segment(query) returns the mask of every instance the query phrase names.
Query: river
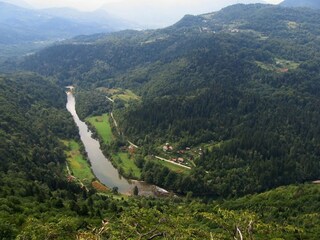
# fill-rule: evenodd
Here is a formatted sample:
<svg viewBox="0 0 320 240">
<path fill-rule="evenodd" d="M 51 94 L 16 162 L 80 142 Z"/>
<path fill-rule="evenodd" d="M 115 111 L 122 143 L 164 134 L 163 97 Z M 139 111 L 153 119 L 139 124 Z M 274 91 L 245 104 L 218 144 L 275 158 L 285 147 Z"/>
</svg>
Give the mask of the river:
<svg viewBox="0 0 320 240">
<path fill-rule="evenodd" d="M 67 91 L 67 102 L 66 107 L 73 117 L 74 120 L 79 129 L 79 134 L 80 136 L 88 156 L 91 166 L 93 172 L 99 181 L 105 185 L 110 188 L 117 187 L 119 192 L 123 194 L 130 195 L 134 187 L 137 186 L 139 190 L 139 195 L 148 195 L 146 196 L 154 195 L 154 192 L 157 186 L 150 185 L 143 182 L 137 181 L 130 181 L 119 175 L 118 171 L 104 155 L 100 148 L 100 144 L 97 140 L 92 138 L 92 132 L 88 128 L 85 122 L 81 121 L 78 116 L 75 109 L 75 105 L 76 103 L 75 98 L 71 91 Z"/>
</svg>

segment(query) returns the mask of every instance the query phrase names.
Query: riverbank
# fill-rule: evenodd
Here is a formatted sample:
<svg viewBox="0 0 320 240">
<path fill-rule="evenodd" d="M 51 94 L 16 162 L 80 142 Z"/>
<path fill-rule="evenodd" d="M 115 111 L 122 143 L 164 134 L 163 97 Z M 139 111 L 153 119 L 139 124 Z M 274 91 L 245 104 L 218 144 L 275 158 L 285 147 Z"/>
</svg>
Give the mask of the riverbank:
<svg viewBox="0 0 320 240">
<path fill-rule="evenodd" d="M 62 142 L 66 148 L 65 153 L 67 157 L 67 161 L 66 165 L 67 171 L 67 177 L 68 181 L 79 182 L 81 186 L 87 188 L 91 187 L 95 188 L 98 192 L 106 192 L 110 190 L 107 187 L 98 181 L 93 173 L 90 165 L 88 161 L 85 157 L 81 152 L 81 145 L 74 140 L 62 140 Z"/>
<path fill-rule="evenodd" d="M 154 196 L 157 194 L 153 191 L 149 191 L 145 189 L 149 184 L 142 182 L 133 182 L 127 179 L 119 174 L 118 170 L 114 167 L 110 160 L 106 158 L 101 149 L 101 146 L 98 140 L 97 140 L 92 137 L 92 133 L 89 129 L 86 123 L 80 120 L 75 109 L 76 100 L 72 92 L 68 91 L 67 94 L 68 97 L 66 107 L 71 114 L 79 130 L 79 134 L 87 155 L 90 162 L 92 171 L 98 180 L 110 189 L 113 189 L 114 192 L 118 192 L 125 195 L 132 195 L 134 187 L 138 187 L 140 193 L 141 191 L 146 196 Z M 105 151 L 108 149 L 104 149 Z"/>
<path fill-rule="evenodd" d="M 116 152 L 110 150 L 110 144 L 115 138 L 112 132 L 111 122 L 111 118 L 109 114 L 102 114 L 104 115 L 86 118 L 86 122 L 90 123 L 89 128 L 95 133 L 95 137 L 97 137 L 102 147 L 103 151 L 108 157 L 111 161 L 113 165 L 117 168 L 120 174 L 130 179 L 134 179 L 139 180 L 141 177 L 141 171 L 135 163 L 135 161 L 133 157 L 134 153 L 132 150 L 130 154 L 130 146 L 124 147 L 120 150 Z"/>
<path fill-rule="evenodd" d="M 101 150 L 99 142 L 95 139 L 92 138 L 92 132 L 88 128 L 85 122 L 80 120 L 75 109 L 76 101 L 74 96 L 70 91 L 66 94 L 68 95 L 66 108 L 71 114 L 79 130 L 79 134 L 84 147 L 91 165 L 92 170 L 97 179 L 106 186 L 111 189 L 116 187 L 120 193 L 127 194 L 131 193 L 134 186 L 126 179 L 119 175 L 118 171 L 104 155 Z"/>
<path fill-rule="evenodd" d="M 108 114 L 104 114 L 100 116 L 93 116 L 86 119 L 86 122 L 90 124 L 90 129 L 95 133 L 95 137 L 99 140 L 102 149 L 106 149 L 106 151 L 103 150 L 104 154 L 110 159 L 112 163 L 118 170 L 120 174 L 128 178 L 133 179 L 139 180 L 141 177 L 141 169 L 137 166 L 135 157 L 139 152 L 139 147 L 129 141 L 126 142 L 125 146 L 120 147 L 116 152 L 115 149 L 111 149 L 112 138 L 114 141 L 116 138 L 112 131 L 112 127 L 117 127 L 112 125 L 114 119 Z M 191 170 L 191 167 L 176 163 L 164 158 L 157 156 L 153 156 L 149 155 L 146 159 L 150 161 L 154 161 L 176 173 L 181 174 L 189 174 Z"/>
<path fill-rule="evenodd" d="M 90 117 L 85 119 L 85 121 L 90 123 L 95 129 L 99 135 L 99 137 L 101 137 L 104 143 L 108 144 L 112 143 L 111 142 L 114 138 L 111 127 L 109 123 L 109 114 L 104 114 L 101 116 L 96 116 Z"/>
</svg>

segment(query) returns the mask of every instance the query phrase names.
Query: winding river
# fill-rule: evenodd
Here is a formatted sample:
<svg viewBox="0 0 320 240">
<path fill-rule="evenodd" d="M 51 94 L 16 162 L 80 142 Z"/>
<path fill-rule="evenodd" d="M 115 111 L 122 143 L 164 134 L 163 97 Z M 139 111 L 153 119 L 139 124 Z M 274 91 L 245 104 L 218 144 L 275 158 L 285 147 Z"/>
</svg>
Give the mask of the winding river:
<svg viewBox="0 0 320 240">
<path fill-rule="evenodd" d="M 143 182 L 135 181 L 130 181 L 119 175 L 118 171 L 111 163 L 103 154 L 100 148 L 100 144 L 97 140 L 92 138 L 92 132 L 88 128 L 85 122 L 81 121 L 78 116 L 75 109 L 75 105 L 76 103 L 75 98 L 71 91 L 67 91 L 67 102 L 66 107 L 73 117 L 74 120 L 79 129 L 80 138 L 83 143 L 89 159 L 91 166 L 93 172 L 97 178 L 101 182 L 105 185 L 110 188 L 117 187 L 120 193 L 128 195 L 132 193 L 132 189 L 137 186 L 139 190 L 139 195 L 154 195 L 155 186 L 147 184 Z"/>
</svg>

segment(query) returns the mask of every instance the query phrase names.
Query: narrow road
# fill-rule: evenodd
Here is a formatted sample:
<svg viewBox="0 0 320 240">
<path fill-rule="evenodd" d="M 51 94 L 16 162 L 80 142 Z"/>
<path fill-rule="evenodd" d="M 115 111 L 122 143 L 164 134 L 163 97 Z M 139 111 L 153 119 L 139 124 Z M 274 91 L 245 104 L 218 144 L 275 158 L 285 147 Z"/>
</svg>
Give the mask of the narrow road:
<svg viewBox="0 0 320 240">
<path fill-rule="evenodd" d="M 66 166 L 68 174 L 68 175 L 72 175 L 69 167 L 67 162 L 66 161 Z"/>
<path fill-rule="evenodd" d="M 138 148 L 140 147 L 136 145 L 129 141 L 127 141 L 130 145 L 136 148 Z"/>
<path fill-rule="evenodd" d="M 114 103 L 114 100 L 106 96 L 107 99 L 113 103 Z"/>
<path fill-rule="evenodd" d="M 190 169 L 192 168 L 178 163 L 176 163 L 167 159 L 157 156 L 154 157 L 160 160 L 168 162 L 175 165 L 189 169 Z"/>
<path fill-rule="evenodd" d="M 117 131 L 119 135 L 121 135 L 120 131 L 118 127 L 118 125 L 114 117 L 113 112 L 110 113 L 112 114 L 110 114 L 113 120 Z"/>
</svg>

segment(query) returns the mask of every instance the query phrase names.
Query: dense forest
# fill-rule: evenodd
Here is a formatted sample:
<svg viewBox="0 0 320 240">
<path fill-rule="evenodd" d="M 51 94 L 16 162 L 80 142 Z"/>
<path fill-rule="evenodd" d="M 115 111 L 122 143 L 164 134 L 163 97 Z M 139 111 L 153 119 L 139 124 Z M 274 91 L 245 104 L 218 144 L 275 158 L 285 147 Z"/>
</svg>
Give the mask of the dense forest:
<svg viewBox="0 0 320 240">
<path fill-rule="evenodd" d="M 131 239 L 228 239 L 240 233 L 245 237 L 259 239 L 283 237 L 289 239 L 299 238 L 314 239 L 319 234 L 318 223 L 319 216 L 313 213 L 319 208 L 319 189 L 317 185 L 303 185 L 277 189 L 268 193 L 230 201 L 217 201 L 192 199 L 190 194 L 187 198 L 174 197 L 163 198 L 127 197 L 118 195 L 97 193 L 93 188 L 86 190 L 66 179 L 64 147 L 60 139 L 78 138 L 76 129 L 70 116 L 65 109 L 65 94 L 63 89 L 36 74 L 22 73 L 0 76 L 1 115 L 1 137 L 0 146 L 1 154 L 0 221 L 0 239 Z M 269 213 L 262 211 L 268 209 L 273 210 Z M 251 231 L 245 231 L 250 226 Z M 239 231 L 234 232 L 235 226 Z"/>
<path fill-rule="evenodd" d="M 173 143 L 178 148 L 208 146 L 201 157 L 195 160 L 196 167 L 187 179 L 183 176 L 174 177 L 175 181 L 165 184 L 164 178 L 152 173 L 161 172 L 162 168 L 149 163 L 142 168 L 142 177 L 146 180 L 175 190 L 179 189 L 183 192 L 194 191 L 198 194 L 208 194 L 214 196 L 235 196 L 264 191 L 277 186 L 313 180 L 320 177 L 319 166 L 319 131 L 318 120 L 320 116 L 319 105 L 319 63 L 320 55 L 319 42 L 320 12 L 311 9 L 289 8 L 259 4 L 245 5 L 239 4 L 224 9 L 216 13 L 197 16 L 186 16 L 173 26 L 164 29 L 143 31 L 126 31 L 113 34 L 77 38 L 47 49 L 29 57 L 21 66 L 48 76 L 56 77 L 58 84 L 63 85 L 71 82 L 88 91 L 96 91 L 102 88 L 123 88 L 132 89 L 142 100 L 115 106 L 114 113 L 119 122 L 121 132 L 138 145 L 144 147 L 143 157 L 153 153 L 149 150 L 167 142 Z M 94 110 L 83 112 L 83 118 L 94 114 Z M 82 104 L 78 111 L 89 107 Z"/>
<path fill-rule="evenodd" d="M 256 4 L 248 5 L 239 4 L 224 9 L 219 12 L 196 16 L 188 15 L 174 25 L 164 29 L 140 31 L 124 31 L 116 33 L 77 37 L 54 45 L 14 63 L 10 60 L 3 63 L 1 69 L 20 72 L 0 75 L 0 220 L 0 239 L 241 239 L 240 234 L 245 239 L 317 239 L 319 235 L 319 185 L 303 183 L 320 179 L 320 109 L 320 29 L 320 13 L 316 10 Z M 69 179 L 66 142 L 73 141 L 79 149 L 80 158 L 86 159 L 73 118 L 65 108 L 66 101 L 65 86 L 75 85 L 76 109 L 82 121 L 98 116 L 94 123 L 106 121 L 111 130 L 107 134 L 113 138 L 105 143 L 93 123 L 90 127 L 100 141 L 103 152 L 111 158 L 126 155 L 138 172 L 135 178 L 172 190 L 171 196 L 160 198 L 139 196 L 139 189 L 131 197 L 118 194 L 115 190 L 102 191 L 90 184 L 83 186 Z M 188 158 L 188 165 L 184 165 L 184 170 L 176 170 L 154 160 L 155 156 Z M 163 150 L 172 146 L 173 152 Z"/>
</svg>

